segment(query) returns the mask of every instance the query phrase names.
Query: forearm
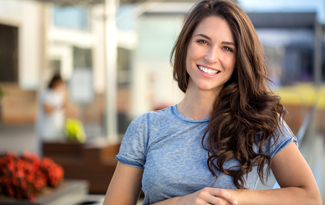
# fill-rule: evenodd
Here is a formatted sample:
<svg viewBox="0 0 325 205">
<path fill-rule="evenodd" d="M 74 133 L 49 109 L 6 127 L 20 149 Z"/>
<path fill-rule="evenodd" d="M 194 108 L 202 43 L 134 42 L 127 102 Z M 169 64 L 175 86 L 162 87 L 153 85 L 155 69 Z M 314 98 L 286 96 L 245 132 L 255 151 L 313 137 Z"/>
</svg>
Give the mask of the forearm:
<svg viewBox="0 0 325 205">
<path fill-rule="evenodd" d="M 153 205 L 177 205 L 179 204 L 179 200 L 182 198 L 179 197 L 176 197 L 172 198 L 162 201 L 152 204 Z"/>
<path fill-rule="evenodd" d="M 309 193 L 306 189 L 297 187 L 289 187 L 285 188 L 265 190 L 238 190 L 232 189 L 226 190 L 235 197 L 239 205 L 278 205 L 284 204 L 283 205 L 293 204 L 298 205 L 300 204 L 305 205 L 307 204 L 320 205 L 322 204 L 319 192 L 315 191 L 316 192 L 309 191 Z"/>
<path fill-rule="evenodd" d="M 235 199 L 229 192 L 224 189 L 213 188 L 209 187 L 205 187 L 205 188 L 191 194 L 179 197 L 176 197 L 168 199 L 167 200 L 155 203 L 154 205 L 188 205 L 205 204 L 218 205 L 236 205 L 238 204 Z"/>
<path fill-rule="evenodd" d="M 51 114 L 55 109 L 55 107 L 47 104 L 46 105 L 45 103 L 43 107 L 46 114 Z"/>
</svg>

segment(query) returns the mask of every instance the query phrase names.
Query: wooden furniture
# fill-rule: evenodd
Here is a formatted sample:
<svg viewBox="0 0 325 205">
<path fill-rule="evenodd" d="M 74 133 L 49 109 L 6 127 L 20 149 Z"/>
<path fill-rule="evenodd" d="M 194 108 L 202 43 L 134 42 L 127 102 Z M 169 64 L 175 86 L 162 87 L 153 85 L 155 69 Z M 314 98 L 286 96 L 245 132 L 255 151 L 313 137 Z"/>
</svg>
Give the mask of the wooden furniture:
<svg viewBox="0 0 325 205">
<path fill-rule="evenodd" d="M 89 181 L 89 194 L 105 194 L 109 184 L 114 172 L 117 162 L 115 157 L 118 152 L 119 148 L 119 144 L 112 145 L 103 139 L 95 139 L 86 142 L 85 144 L 79 143 L 70 142 L 62 141 L 49 141 L 43 142 L 43 157 L 51 157 L 54 161 L 62 166 L 64 170 L 65 179 L 81 179 Z"/>
</svg>

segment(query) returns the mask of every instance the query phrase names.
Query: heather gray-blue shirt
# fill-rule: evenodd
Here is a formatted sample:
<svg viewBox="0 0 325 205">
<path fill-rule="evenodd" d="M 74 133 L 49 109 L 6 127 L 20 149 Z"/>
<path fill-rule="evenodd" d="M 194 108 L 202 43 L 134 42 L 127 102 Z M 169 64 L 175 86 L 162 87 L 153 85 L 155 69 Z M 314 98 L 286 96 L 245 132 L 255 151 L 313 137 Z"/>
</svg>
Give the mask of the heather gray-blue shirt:
<svg viewBox="0 0 325 205">
<path fill-rule="evenodd" d="M 208 153 L 202 146 L 202 137 L 208 124 L 210 118 L 206 118 L 201 120 L 195 120 L 185 117 L 179 113 L 175 105 L 166 109 L 158 111 L 146 113 L 134 119 L 129 126 L 121 144 L 120 151 L 116 157 L 118 161 L 130 166 L 144 169 L 142 181 L 142 189 L 145 194 L 144 205 L 151 204 L 174 197 L 188 195 L 206 187 L 212 187 L 228 189 L 237 189 L 235 185 L 232 177 L 221 173 L 216 182 L 207 166 Z M 297 144 L 296 139 L 284 121 L 282 127 L 283 136 L 281 133 L 275 145 L 273 141 L 269 140 L 264 147 L 267 154 L 272 157 L 294 140 Z M 259 177 L 255 167 L 248 175 L 246 182 L 248 189 L 255 189 Z M 240 165 L 237 160 L 233 159 L 224 163 L 224 167 L 227 168 Z M 257 146 L 254 151 L 258 152 Z"/>
</svg>

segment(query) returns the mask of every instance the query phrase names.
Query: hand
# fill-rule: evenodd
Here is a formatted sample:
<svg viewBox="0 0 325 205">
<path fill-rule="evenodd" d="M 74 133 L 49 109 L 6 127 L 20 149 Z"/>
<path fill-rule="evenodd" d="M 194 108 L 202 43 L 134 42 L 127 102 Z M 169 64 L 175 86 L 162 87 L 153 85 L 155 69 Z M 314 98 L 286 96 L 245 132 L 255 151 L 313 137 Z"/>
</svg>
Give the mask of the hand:
<svg viewBox="0 0 325 205">
<path fill-rule="evenodd" d="M 207 188 L 205 188 L 194 193 L 180 198 L 177 204 L 182 205 L 232 205 L 236 205 L 238 204 L 234 197 L 227 191 L 224 189 L 205 187 Z"/>
</svg>

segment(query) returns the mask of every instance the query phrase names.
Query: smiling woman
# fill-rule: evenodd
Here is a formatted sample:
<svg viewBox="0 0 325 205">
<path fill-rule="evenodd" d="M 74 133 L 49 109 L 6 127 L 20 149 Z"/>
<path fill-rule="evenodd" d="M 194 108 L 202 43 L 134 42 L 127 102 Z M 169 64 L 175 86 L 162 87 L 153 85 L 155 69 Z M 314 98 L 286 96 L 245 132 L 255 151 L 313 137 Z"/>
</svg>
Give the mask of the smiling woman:
<svg viewBox="0 0 325 205">
<path fill-rule="evenodd" d="M 189 80 L 189 85 L 188 89 L 192 89 L 213 90 L 215 96 L 217 96 L 222 88 L 224 83 L 228 81 L 233 72 L 236 60 L 236 49 L 232 32 L 226 20 L 216 16 L 212 16 L 204 19 L 199 23 L 194 32 L 188 46 L 186 61 L 186 71 L 191 77 Z"/>
<path fill-rule="evenodd" d="M 322 204 L 320 194 L 312 173 L 296 146 L 297 140 L 282 118 L 286 112 L 279 99 L 266 85 L 268 81 L 265 65 L 263 50 L 251 21 L 242 9 L 227 0 L 203 0 L 193 7 L 186 19 L 171 55 L 174 70 L 173 75 L 179 87 L 186 95 L 180 103 L 160 111 L 146 113 L 136 118 L 130 125 L 123 139 L 117 159 L 119 161 L 105 198 L 104 204 L 135 204 L 141 189 L 145 192 L 144 204 L 168 205 L 173 204 L 186 205 L 209 204 L 217 205 L 234 204 Z M 271 168 L 281 189 L 259 191 L 255 190 L 258 179 L 263 180 Z M 264 171 L 265 164 L 269 169 Z"/>
</svg>

